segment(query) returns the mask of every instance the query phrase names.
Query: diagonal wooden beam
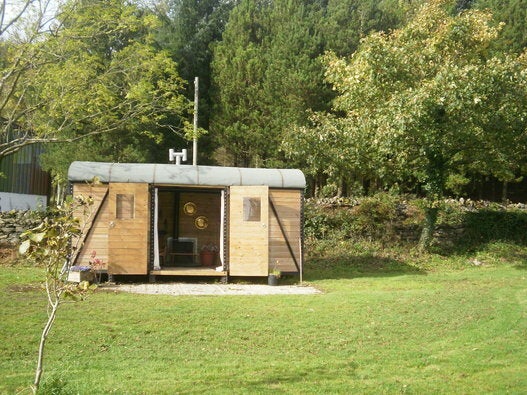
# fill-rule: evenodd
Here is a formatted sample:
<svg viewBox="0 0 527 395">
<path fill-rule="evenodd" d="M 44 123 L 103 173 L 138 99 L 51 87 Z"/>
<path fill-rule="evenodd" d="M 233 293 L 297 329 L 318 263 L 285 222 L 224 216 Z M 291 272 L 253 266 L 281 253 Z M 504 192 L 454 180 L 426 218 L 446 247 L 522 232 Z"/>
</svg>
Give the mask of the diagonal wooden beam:
<svg viewBox="0 0 527 395">
<path fill-rule="evenodd" d="M 290 254 L 299 273 L 300 273 L 300 268 L 290 242 L 288 238 L 282 223 L 281 222 L 277 211 L 272 198 L 273 197 L 269 196 L 269 200 L 270 206 L 276 219 L 287 246 Z"/>
<path fill-rule="evenodd" d="M 109 193 L 109 186 L 105 192 L 98 206 L 94 212 L 92 217 L 89 221 L 89 226 L 87 230 L 83 232 L 77 244 L 78 247 L 73 254 L 71 261 L 73 266 L 75 265 L 78 258 L 80 252 L 83 247 L 85 241 L 91 233 L 93 228 L 94 223 Z"/>
</svg>

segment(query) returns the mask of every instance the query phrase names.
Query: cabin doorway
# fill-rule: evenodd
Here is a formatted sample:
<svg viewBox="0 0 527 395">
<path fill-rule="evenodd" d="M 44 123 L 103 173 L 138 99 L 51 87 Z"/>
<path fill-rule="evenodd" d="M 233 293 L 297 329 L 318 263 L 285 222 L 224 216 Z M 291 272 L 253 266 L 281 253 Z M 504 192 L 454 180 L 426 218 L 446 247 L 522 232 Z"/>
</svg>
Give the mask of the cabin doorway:
<svg viewBox="0 0 527 395">
<path fill-rule="evenodd" d="M 157 234 L 154 240 L 155 250 L 154 269 L 168 270 L 182 268 L 197 268 L 204 267 L 215 268 L 223 265 L 223 218 L 222 211 L 223 189 L 183 188 L 157 187 L 155 191 L 155 201 L 157 217 L 154 221 L 154 226 Z"/>
</svg>

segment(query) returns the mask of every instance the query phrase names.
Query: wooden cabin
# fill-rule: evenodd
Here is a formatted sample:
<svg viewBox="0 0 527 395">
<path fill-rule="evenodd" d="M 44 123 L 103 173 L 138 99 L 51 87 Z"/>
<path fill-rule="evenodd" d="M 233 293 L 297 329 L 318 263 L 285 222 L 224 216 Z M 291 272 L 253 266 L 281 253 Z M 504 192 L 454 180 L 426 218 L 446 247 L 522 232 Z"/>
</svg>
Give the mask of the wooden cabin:
<svg viewBox="0 0 527 395">
<path fill-rule="evenodd" d="M 82 219 L 83 234 L 74 265 L 87 265 L 95 257 L 103 262 L 103 268 L 110 275 L 149 275 L 154 281 L 157 276 L 266 276 L 275 268 L 284 273 L 301 275 L 303 261 L 303 197 L 305 178 L 301 171 L 289 169 L 263 169 L 162 164 L 140 164 L 73 162 L 68 173 L 73 195 L 88 195 L 94 199 L 90 215 Z"/>
</svg>

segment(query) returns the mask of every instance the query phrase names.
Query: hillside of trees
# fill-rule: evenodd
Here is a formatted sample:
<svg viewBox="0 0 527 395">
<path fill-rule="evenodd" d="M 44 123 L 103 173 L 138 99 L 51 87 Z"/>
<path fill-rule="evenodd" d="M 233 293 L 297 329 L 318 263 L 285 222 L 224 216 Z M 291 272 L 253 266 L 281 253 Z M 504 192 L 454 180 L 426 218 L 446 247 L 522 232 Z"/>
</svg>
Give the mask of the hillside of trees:
<svg viewBox="0 0 527 395">
<path fill-rule="evenodd" d="M 308 177 L 308 195 L 324 196 L 370 194 L 380 191 L 410 192 L 433 202 L 445 196 L 526 199 L 523 178 L 527 171 L 527 2 L 523 0 L 167 0 L 138 1 L 129 0 L 66 0 L 58 3 L 45 0 L 27 0 L 14 9 L 0 6 L 0 159 L 27 144 L 48 143 L 41 163 L 61 183 L 71 160 L 166 162 L 168 148 L 191 148 L 194 89 L 194 77 L 199 77 L 199 163 L 232 166 L 301 168 Z"/>
</svg>

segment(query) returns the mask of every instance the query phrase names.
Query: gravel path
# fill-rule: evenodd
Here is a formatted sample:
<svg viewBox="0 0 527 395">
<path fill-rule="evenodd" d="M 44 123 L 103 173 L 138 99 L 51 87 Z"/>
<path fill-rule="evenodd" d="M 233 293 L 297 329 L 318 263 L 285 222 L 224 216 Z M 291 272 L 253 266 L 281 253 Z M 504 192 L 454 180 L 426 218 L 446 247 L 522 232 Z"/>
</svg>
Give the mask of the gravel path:
<svg viewBox="0 0 527 395">
<path fill-rule="evenodd" d="M 273 286 L 254 284 L 201 284 L 179 283 L 154 283 L 152 284 L 126 284 L 104 285 L 101 289 L 112 291 L 119 291 L 144 294 L 175 295 L 308 295 L 319 294 L 322 292 L 315 288 L 308 286 L 282 285 L 278 286 Z"/>
</svg>

